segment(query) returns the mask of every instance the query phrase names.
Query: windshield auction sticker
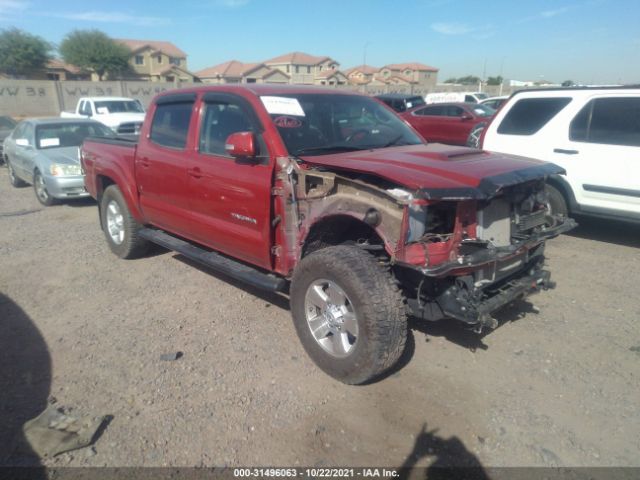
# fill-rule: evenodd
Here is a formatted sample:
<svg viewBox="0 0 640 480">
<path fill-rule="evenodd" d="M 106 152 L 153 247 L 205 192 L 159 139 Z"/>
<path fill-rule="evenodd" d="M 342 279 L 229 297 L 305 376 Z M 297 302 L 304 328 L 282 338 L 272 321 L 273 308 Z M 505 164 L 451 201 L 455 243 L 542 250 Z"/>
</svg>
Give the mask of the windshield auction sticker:
<svg viewBox="0 0 640 480">
<path fill-rule="evenodd" d="M 304 117 L 305 114 L 298 100 L 294 98 L 271 96 L 260 96 L 261 100 L 269 114 L 291 115 Z"/>
</svg>

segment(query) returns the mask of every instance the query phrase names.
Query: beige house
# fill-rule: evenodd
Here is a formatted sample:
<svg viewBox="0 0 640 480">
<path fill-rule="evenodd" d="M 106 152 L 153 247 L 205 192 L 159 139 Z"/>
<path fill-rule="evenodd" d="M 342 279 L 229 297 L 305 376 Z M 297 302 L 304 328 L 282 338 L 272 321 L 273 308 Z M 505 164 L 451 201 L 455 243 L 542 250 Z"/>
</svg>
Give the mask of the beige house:
<svg viewBox="0 0 640 480">
<path fill-rule="evenodd" d="M 316 85 L 322 84 L 322 81 L 329 82 L 328 73 L 339 70 L 339 63 L 327 56 L 315 56 L 301 52 L 292 52 L 264 61 L 264 64 L 274 69 L 276 69 L 291 77 L 290 83 Z M 337 82 L 337 77 L 332 81 Z M 345 76 L 343 73 L 341 78 Z"/>
<path fill-rule="evenodd" d="M 219 84 L 248 83 L 278 83 L 285 84 L 290 83 L 290 77 L 286 74 L 276 69 L 272 69 L 263 63 L 244 63 L 233 60 L 221 64 L 198 71 L 195 75 L 204 83 Z"/>
<path fill-rule="evenodd" d="M 439 70 L 437 68 L 415 62 L 411 63 L 407 63 L 391 64 L 384 66 L 379 70 L 378 75 L 383 80 L 391 80 L 396 76 L 396 81 L 405 80 L 411 84 L 417 85 L 423 88 L 430 90 L 434 89 L 437 83 L 437 75 Z"/>
<path fill-rule="evenodd" d="M 73 80 L 91 80 L 92 76 L 91 72 L 82 69 L 74 65 L 69 64 L 59 59 L 53 59 L 48 61 L 44 70 L 39 74 L 33 77 L 35 79 L 42 79 L 58 81 Z"/>
<path fill-rule="evenodd" d="M 196 81 L 197 77 L 187 69 L 187 54 L 170 42 L 146 40 L 120 39 L 115 40 L 131 50 L 130 65 L 138 80 L 166 82 L 173 82 L 177 81 L 190 82 Z"/>
<path fill-rule="evenodd" d="M 347 76 L 349 82 L 354 85 L 362 85 L 367 84 L 374 80 L 374 76 L 379 72 L 379 68 L 367 65 L 362 65 L 355 67 L 351 68 L 345 71 L 345 75 Z"/>
</svg>

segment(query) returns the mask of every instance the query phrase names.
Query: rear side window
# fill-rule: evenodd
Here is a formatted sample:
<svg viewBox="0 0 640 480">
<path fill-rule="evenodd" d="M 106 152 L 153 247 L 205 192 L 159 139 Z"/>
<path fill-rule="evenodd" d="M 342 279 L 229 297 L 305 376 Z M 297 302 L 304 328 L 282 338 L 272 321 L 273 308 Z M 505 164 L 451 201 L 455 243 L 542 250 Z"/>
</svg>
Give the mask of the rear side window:
<svg viewBox="0 0 640 480">
<path fill-rule="evenodd" d="M 187 136 L 188 134 L 193 102 L 183 102 L 179 103 L 175 103 L 157 104 L 151 127 L 150 140 L 159 145 L 171 148 L 184 149 L 186 145 Z"/>
<path fill-rule="evenodd" d="M 640 97 L 617 97 L 591 100 L 576 116 L 570 126 L 570 139 L 574 141 L 625 146 L 640 146 Z"/>
<path fill-rule="evenodd" d="M 571 98 L 565 97 L 556 97 L 554 98 L 530 98 L 518 100 L 508 112 L 502 121 L 497 130 L 499 134 L 522 135 L 531 135 L 537 132 L 543 127 L 567 105 L 571 102 Z"/>
<path fill-rule="evenodd" d="M 441 106 L 433 106 L 431 107 L 427 107 L 423 109 L 417 110 L 414 115 L 423 116 L 441 116 L 445 115 L 445 107 Z"/>
</svg>

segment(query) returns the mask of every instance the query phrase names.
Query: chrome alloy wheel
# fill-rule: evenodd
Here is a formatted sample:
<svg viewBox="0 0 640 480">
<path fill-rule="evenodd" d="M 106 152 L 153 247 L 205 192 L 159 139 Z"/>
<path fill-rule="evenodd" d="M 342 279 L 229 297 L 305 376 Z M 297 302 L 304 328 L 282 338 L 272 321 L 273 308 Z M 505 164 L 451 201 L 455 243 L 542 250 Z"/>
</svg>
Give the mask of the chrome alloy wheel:
<svg viewBox="0 0 640 480">
<path fill-rule="evenodd" d="M 124 241 L 125 234 L 124 223 L 124 219 L 119 205 L 115 200 L 111 200 L 108 204 L 106 213 L 107 229 L 110 237 L 114 244 L 119 245 Z"/>
<path fill-rule="evenodd" d="M 335 357 L 344 358 L 352 352 L 356 344 L 358 335 L 358 324 L 356 314 L 353 305 L 344 291 L 335 282 L 323 279 L 315 280 L 308 288 L 305 297 L 305 315 L 310 330 L 314 338 L 324 351 Z"/>
<path fill-rule="evenodd" d="M 50 196 L 47 190 L 43 177 L 40 173 L 37 173 L 35 177 L 35 190 L 38 197 L 43 204 L 49 201 Z"/>
</svg>

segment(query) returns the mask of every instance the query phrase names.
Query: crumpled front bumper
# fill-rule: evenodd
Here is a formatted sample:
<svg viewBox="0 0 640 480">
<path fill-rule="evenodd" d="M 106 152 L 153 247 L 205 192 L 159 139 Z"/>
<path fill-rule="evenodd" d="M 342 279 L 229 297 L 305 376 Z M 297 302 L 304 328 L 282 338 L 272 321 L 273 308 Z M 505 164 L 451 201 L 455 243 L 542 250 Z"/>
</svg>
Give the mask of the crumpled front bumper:
<svg viewBox="0 0 640 480">
<path fill-rule="evenodd" d="M 420 305 L 415 299 L 408 302 L 414 316 L 418 318 L 431 321 L 446 318 L 453 318 L 478 327 L 496 328 L 498 323 L 492 315 L 495 311 L 519 298 L 523 298 L 540 291 L 555 288 L 555 282 L 551 281 L 549 271 L 543 269 L 537 265 L 501 282 L 499 287 L 492 287 L 490 292 L 465 288 L 464 284 L 455 284 L 444 291 L 435 301 Z"/>
</svg>

